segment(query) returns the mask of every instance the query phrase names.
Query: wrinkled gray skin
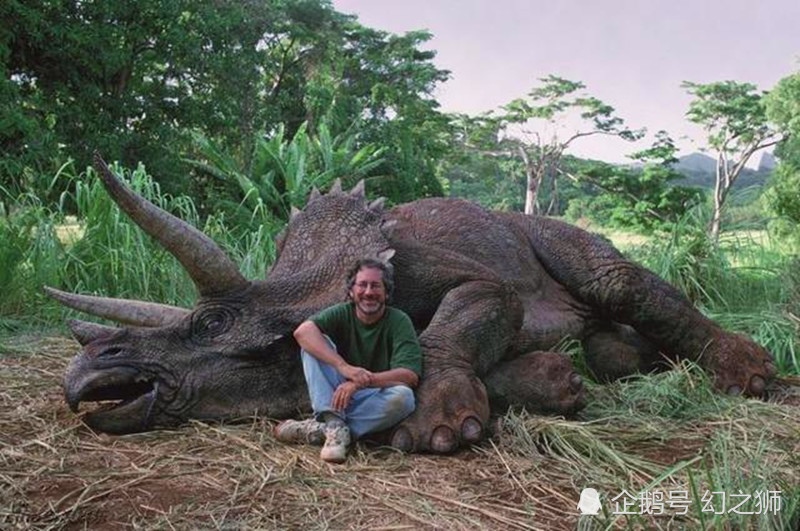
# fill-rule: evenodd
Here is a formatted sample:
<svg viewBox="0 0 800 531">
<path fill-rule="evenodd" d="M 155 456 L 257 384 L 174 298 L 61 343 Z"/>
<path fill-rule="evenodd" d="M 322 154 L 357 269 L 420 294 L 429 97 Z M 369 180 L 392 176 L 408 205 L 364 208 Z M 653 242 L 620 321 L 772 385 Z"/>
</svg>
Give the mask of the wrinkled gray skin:
<svg viewBox="0 0 800 531">
<path fill-rule="evenodd" d="M 584 390 L 567 356 L 547 351 L 566 336 L 582 340 L 591 370 L 606 380 L 653 368 L 666 357 L 695 359 L 713 375 L 720 390 L 760 396 L 775 370 L 768 353 L 745 336 L 728 333 L 693 309 L 676 290 L 622 256 L 605 241 L 560 221 L 511 213 L 488 212 L 470 202 L 448 199 L 425 199 L 384 211 L 382 201 L 367 203 L 362 183 L 347 193 L 337 184 L 326 196 L 314 191 L 304 211 L 295 213 L 277 244 L 279 257 L 264 281 L 245 280 L 227 256 L 205 235 L 133 194 L 115 178 L 99 157 L 95 160 L 110 196 L 142 228 L 175 255 L 196 283 L 200 296 L 192 310 L 151 303 L 74 295 L 47 288 L 49 293 L 65 305 L 128 325 L 119 329 L 75 320 L 70 324 L 83 349 L 70 363 L 64 382 L 66 400 L 76 412 L 81 402 L 117 400 L 117 404 L 88 413 L 84 421 L 95 430 L 120 434 L 178 425 L 190 419 L 231 419 L 257 415 L 284 418 L 308 409 L 308 398 L 292 330 L 316 311 L 345 299 L 345 272 L 358 257 L 391 259 L 396 271 L 395 305 L 409 314 L 419 331 L 425 365 L 416 412 L 387 435 L 390 443 L 403 450 L 445 453 L 482 438 L 491 411 L 517 404 L 544 413 L 569 414 L 583 407 Z"/>
</svg>

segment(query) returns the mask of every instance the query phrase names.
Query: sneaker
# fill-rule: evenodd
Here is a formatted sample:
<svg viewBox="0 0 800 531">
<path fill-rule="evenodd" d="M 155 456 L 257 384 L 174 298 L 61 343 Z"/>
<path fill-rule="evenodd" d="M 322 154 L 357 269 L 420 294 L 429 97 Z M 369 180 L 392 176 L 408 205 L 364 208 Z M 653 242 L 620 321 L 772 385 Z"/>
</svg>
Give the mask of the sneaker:
<svg viewBox="0 0 800 531">
<path fill-rule="evenodd" d="M 303 444 L 322 445 L 325 439 L 325 425 L 312 418 L 300 421 L 296 420 L 287 420 L 280 423 L 274 428 L 273 433 L 277 440 L 284 443 L 295 444 Z"/>
<path fill-rule="evenodd" d="M 343 463 L 346 459 L 347 452 L 351 441 L 350 431 L 346 424 L 342 422 L 330 422 L 325 425 L 324 431 L 325 437 L 325 442 L 320 454 L 320 458 L 326 462 L 337 463 Z"/>
</svg>

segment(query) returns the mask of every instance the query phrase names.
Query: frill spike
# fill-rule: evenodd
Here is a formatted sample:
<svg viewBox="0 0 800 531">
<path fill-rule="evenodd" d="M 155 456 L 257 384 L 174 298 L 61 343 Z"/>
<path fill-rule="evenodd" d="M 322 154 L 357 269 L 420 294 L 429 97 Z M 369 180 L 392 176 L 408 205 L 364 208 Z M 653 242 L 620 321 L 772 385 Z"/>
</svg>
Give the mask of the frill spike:
<svg viewBox="0 0 800 531">
<path fill-rule="evenodd" d="M 386 220 L 381 223 L 380 229 L 383 235 L 388 238 L 391 236 L 395 229 L 398 222 L 397 220 Z"/>
<path fill-rule="evenodd" d="M 365 199 L 365 181 L 366 180 L 362 179 L 350 190 L 349 194 L 353 197 L 361 199 Z"/>
<path fill-rule="evenodd" d="M 379 213 L 383 211 L 386 200 L 386 197 L 379 197 L 371 202 L 367 207 L 374 212 Z"/>
</svg>

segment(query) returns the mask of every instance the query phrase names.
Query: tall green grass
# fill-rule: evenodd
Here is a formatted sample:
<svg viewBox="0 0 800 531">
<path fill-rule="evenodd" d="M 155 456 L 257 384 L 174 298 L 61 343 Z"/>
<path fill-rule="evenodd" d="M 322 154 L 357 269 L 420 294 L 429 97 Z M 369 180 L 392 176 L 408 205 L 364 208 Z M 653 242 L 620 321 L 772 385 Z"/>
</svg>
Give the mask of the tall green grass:
<svg viewBox="0 0 800 531">
<path fill-rule="evenodd" d="M 792 315 L 796 316 L 800 305 L 800 272 L 792 244 L 766 231 L 735 231 L 724 233 L 718 243 L 712 242 L 706 231 L 705 217 L 701 211 L 694 211 L 682 219 L 672 232 L 628 252 L 631 258 L 645 265 L 685 294 L 700 310 L 729 330 L 746 333 L 768 349 L 775 357 L 780 371 L 800 374 L 800 361 L 797 350 L 800 328 Z"/>
<path fill-rule="evenodd" d="M 191 307 L 196 296 L 193 283 L 178 262 L 156 242 L 142 231 L 122 213 L 110 198 L 92 168 L 82 174 L 60 176 L 73 181 L 57 205 L 43 205 L 33 196 L 4 197 L 0 207 L 0 310 L 0 329 L 11 331 L 60 321 L 61 308 L 42 293 L 42 286 L 47 285 L 74 292 L 154 301 Z M 166 196 L 141 166 L 131 172 L 114 168 L 137 192 L 163 209 L 198 227 L 215 240 L 242 268 L 244 274 L 251 278 L 263 277 L 276 256 L 272 235 L 277 229 L 264 212 L 254 210 L 253 217 L 264 216 L 266 223 L 258 223 L 258 230 L 244 232 L 226 224 L 224 213 L 215 214 L 202 221 L 191 198 Z M 68 210 L 78 219 L 78 238 L 59 238 L 58 230 L 65 222 Z"/>
</svg>

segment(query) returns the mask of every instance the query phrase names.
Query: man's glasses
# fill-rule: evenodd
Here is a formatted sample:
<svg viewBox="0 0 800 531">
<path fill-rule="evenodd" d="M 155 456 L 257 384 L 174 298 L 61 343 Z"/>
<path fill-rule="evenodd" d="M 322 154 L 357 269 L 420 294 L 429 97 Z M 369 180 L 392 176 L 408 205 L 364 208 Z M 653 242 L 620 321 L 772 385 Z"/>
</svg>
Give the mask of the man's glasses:
<svg viewBox="0 0 800 531">
<path fill-rule="evenodd" d="M 354 287 L 360 291 L 365 291 L 370 288 L 374 291 L 380 291 L 384 289 L 383 283 L 378 282 L 359 282 L 354 284 Z"/>
</svg>

